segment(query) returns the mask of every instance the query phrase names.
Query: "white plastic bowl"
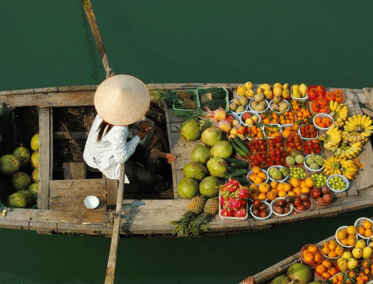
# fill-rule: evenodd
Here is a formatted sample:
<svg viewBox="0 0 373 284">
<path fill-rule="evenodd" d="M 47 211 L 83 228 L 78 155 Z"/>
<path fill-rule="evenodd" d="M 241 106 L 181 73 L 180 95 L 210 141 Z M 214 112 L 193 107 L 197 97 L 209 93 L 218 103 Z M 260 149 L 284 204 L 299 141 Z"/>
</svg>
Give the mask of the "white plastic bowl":
<svg viewBox="0 0 373 284">
<path fill-rule="evenodd" d="M 336 175 L 332 175 L 328 177 L 327 182 L 327 187 L 332 191 L 336 193 L 338 193 L 343 192 L 347 190 L 349 186 L 349 182 L 347 178 L 342 175 L 334 174 Z M 337 176 L 341 177 L 343 181 L 344 181 L 346 185 L 344 189 L 340 190 L 336 190 L 332 188 L 331 187 L 329 184 L 330 178 Z"/>
<path fill-rule="evenodd" d="M 234 100 L 230 100 L 229 103 L 229 111 L 233 114 L 235 115 L 239 118 L 241 114 L 245 111 L 246 111 L 247 107 L 247 105 L 245 106 L 245 110 L 242 112 L 237 112 L 230 109 L 230 105 L 233 101 Z M 247 100 L 249 101 L 248 104 L 249 104 L 251 100 L 249 99 Z"/>
<path fill-rule="evenodd" d="M 240 118 L 240 122 L 242 125 L 249 126 L 249 125 L 247 125 L 243 119 L 242 117 L 245 113 L 249 113 L 253 115 L 253 116 L 257 116 L 258 118 L 258 122 L 254 124 L 260 123 L 261 121 L 261 115 L 255 111 L 247 110 L 243 112 L 242 112 L 239 117 Z M 250 127 L 251 126 L 252 126 L 251 124 Z"/>
<path fill-rule="evenodd" d="M 286 99 L 282 99 L 281 102 L 284 101 L 288 106 L 288 107 L 285 111 L 285 112 L 289 110 L 290 108 L 290 104 Z M 272 106 L 273 100 L 271 100 L 269 104 L 269 106 L 270 110 L 274 111 L 272 108 Z M 281 114 L 285 113 L 284 112 L 276 111 L 276 113 Z"/>
<path fill-rule="evenodd" d="M 256 184 L 250 180 L 249 180 L 249 176 L 252 172 L 252 170 L 250 170 L 247 175 L 247 181 L 248 179 L 250 183 L 250 184 L 254 184 L 258 186 L 260 185 L 258 184 Z M 263 169 L 260 170 L 262 171 L 267 175 L 267 179 L 264 181 L 263 182 L 267 183 L 269 179 L 269 175 L 267 171 Z"/>
<path fill-rule="evenodd" d="M 326 131 L 331 128 L 331 126 L 329 127 L 323 128 L 318 126 L 315 122 L 315 118 L 318 117 L 330 117 L 328 118 L 332 119 L 332 120 L 334 124 L 334 120 L 333 117 L 328 114 L 324 113 L 320 113 L 316 114 L 313 118 L 313 123 L 315 127 L 319 130 L 324 131 Z"/>
<path fill-rule="evenodd" d="M 268 110 L 269 108 L 269 104 L 267 100 L 264 100 L 266 104 L 266 106 L 264 110 L 262 111 L 254 110 L 251 106 L 251 102 L 254 100 L 251 100 L 248 105 L 249 105 L 249 109 L 252 111 L 259 113 L 262 113 Z"/>
<path fill-rule="evenodd" d="M 90 209 L 94 209 L 98 207 L 99 203 L 99 199 L 95 196 L 90 196 L 86 197 L 84 201 L 84 206 L 85 204 L 86 208 Z"/>
<path fill-rule="evenodd" d="M 300 130 L 302 126 L 303 126 L 305 125 L 300 125 L 298 131 L 298 135 L 304 140 L 308 140 L 308 141 L 316 139 L 319 137 L 319 131 L 316 127 L 317 136 L 312 138 L 308 138 L 304 137 L 301 135 L 301 131 Z"/>
<path fill-rule="evenodd" d="M 280 180 L 276 180 L 271 177 L 269 173 L 270 169 L 273 168 L 278 168 L 276 169 L 284 168 L 284 166 L 279 165 L 275 165 L 270 167 L 267 169 L 268 176 L 271 181 L 281 182 L 285 182 L 289 176 L 288 174 L 284 179 Z"/>
<path fill-rule="evenodd" d="M 358 218 L 355 222 L 354 225 L 356 228 L 360 226 L 362 226 L 363 222 L 366 220 L 368 220 L 373 226 L 373 221 L 370 219 L 366 217 L 362 217 Z M 357 234 L 360 238 L 369 240 L 369 238 L 370 240 L 373 236 L 365 237 L 367 236 L 362 235 L 357 232 Z"/>
<path fill-rule="evenodd" d="M 290 203 L 290 210 L 289 212 L 285 214 L 282 214 L 276 213 L 273 209 L 274 204 L 277 200 L 284 199 L 282 200 L 286 199 L 282 197 L 278 197 L 276 198 L 272 201 L 270 205 L 271 205 L 271 210 L 272 208 L 273 214 L 277 215 L 275 216 L 279 216 L 281 217 L 290 215 L 293 212 L 294 208 L 294 207 L 292 203 Z"/>
<path fill-rule="evenodd" d="M 268 217 L 263 218 L 259 217 L 255 215 L 254 215 L 252 210 L 253 208 L 253 203 L 250 207 L 250 212 L 254 219 L 260 220 L 264 220 L 270 218 L 273 212 L 272 208 L 268 202 L 264 201 L 261 202 L 267 206 L 267 212 L 269 211 L 268 215 L 266 216 Z"/>
<path fill-rule="evenodd" d="M 297 98 L 293 97 L 293 93 L 292 88 L 291 86 L 290 94 L 291 98 L 300 102 L 303 102 L 307 100 L 308 99 L 308 95 L 307 93 L 305 97 Z"/>
<path fill-rule="evenodd" d="M 344 245 L 341 243 L 337 237 L 338 232 L 342 229 L 346 229 L 349 227 L 347 226 L 342 226 L 338 228 L 335 233 L 335 238 L 338 244 L 339 244 L 343 247 L 346 248 L 350 248 L 354 247 L 354 245 L 350 246 Z M 356 239 L 357 240 L 358 238 L 357 233 L 356 235 L 355 233 Z"/>
<path fill-rule="evenodd" d="M 306 163 L 306 159 L 310 156 L 312 155 L 310 154 L 306 156 L 305 155 L 304 161 L 304 165 L 307 170 L 314 173 L 321 172 L 324 168 L 324 167 L 323 165 L 320 169 L 316 170 L 312 169 L 309 167 L 308 166 Z M 321 155 L 319 154 L 314 154 L 317 155 Z"/>
</svg>

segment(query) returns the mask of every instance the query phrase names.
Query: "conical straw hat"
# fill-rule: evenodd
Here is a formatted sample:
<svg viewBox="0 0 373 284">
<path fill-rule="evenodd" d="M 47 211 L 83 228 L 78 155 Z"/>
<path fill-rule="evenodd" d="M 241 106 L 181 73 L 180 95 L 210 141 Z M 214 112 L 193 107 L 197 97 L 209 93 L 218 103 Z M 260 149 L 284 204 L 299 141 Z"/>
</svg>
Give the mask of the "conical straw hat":
<svg viewBox="0 0 373 284">
<path fill-rule="evenodd" d="M 124 125 L 129 125 L 136 122 L 143 117 L 149 108 L 150 102 L 150 94 L 144 83 L 135 77 L 128 75 L 115 75 L 104 80 L 98 87 L 94 96 L 94 105 L 97 112 L 102 119 L 108 123 L 119 126 Z"/>
</svg>

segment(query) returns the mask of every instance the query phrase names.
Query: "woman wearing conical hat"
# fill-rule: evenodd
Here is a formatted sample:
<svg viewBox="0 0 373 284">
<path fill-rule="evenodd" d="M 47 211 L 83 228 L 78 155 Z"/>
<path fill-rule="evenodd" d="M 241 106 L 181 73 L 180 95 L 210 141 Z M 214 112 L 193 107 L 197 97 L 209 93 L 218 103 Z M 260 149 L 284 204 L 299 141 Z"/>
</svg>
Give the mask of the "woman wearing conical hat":
<svg viewBox="0 0 373 284">
<path fill-rule="evenodd" d="M 161 152 L 157 149 L 153 149 L 150 153 L 148 160 L 153 161 L 143 166 L 129 159 L 134 153 L 141 140 L 153 133 L 154 129 L 154 125 L 150 125 L 143 117 L 148 110 L 150 105 L 150 96 L 145 84 L 135 77 L 128 75 L 115 75 L 104 80 L 97 88 L 94 98 L 94 104 L 97 114 L 89 132 L 84 151 L 84 160 L 88 165 L 101 171 L 107 178 L 119 180 L 121 163 L 126 163 L 125 171 L 125 183 L 134 182 L 148 183 L 152 184 L 156 179 L 160 163 L 156 161 L 159 158 L 166 158 L 170 164 L 175 159 L 174 155 Z M 129 134 L 129 125 L 136 124 L 132 129 L 132 139 L 128 142 Z"/>
</svg>

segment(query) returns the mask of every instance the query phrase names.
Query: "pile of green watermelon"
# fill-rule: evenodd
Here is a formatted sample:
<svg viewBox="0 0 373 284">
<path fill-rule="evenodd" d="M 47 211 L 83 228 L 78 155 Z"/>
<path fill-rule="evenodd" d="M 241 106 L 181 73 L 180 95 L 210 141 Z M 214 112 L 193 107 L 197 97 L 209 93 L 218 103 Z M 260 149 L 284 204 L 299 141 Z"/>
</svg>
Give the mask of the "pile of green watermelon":
<svg viewBox="0 0 373 284">
<path fill-rule="evenodd" d="M 32 152 L 22 145 L 15 149 L 12 154 L 6 154 L 0 157 L 0 174 L 6 176 L 11 177 L 12 188 L 14 192 L 10 194 L 7 201 L 7 205 L 11 207 L 22 208 L 32 207 L 36 202 L 38 195 L 39 157 L 39 134 L 37 133 L 32 137 L 30 145 Z M 23 171 L 27 165 L 31 165 L 32 171 L 28 173 Z"/>
</svg>

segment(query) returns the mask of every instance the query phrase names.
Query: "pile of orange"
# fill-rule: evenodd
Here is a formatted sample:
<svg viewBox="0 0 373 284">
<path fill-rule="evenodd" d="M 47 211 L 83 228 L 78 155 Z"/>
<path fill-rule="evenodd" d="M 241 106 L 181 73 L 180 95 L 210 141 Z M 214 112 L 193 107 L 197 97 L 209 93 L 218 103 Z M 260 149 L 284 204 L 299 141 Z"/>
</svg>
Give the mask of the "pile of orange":
<svg viewBox="0 0 373 284">
<path fill-rule="evenodd" d="M 249 176 L 248 179 L 255 184 L 258 185 L 266 181 L 267 179 L 267 174 L 258 166 L 254 166 L 252 169 L 252 171 Z"/>
<path fill-rule="evenodd" d="M 356 234 L 357 230 L 355 226 L 349 226 L 346 228 L 340 229 L 337 233 L 337 238 L 339 242 L 346 246 L 354 246 L 356 242 Z"/>
<path fill-rule="evenodd" d="M 330 258 L 334 258 L 342 256 L 342 255 L 344 252 L 344 248 L 340 245 L 334 240 L 329 240 L 331 241 L 328 241 L 323 244 L 322 251 L 324 254 Z"/>
<path fill-rule="evenodd" d="M 246 132 L 248 137 L 253 139 L 256 138 L 263 138 L 264 136 L 262 129 L 260 127 L 252 126 L 247 128 L 247 132 Z"/>
<path fill-rule="evenodd" d="M 324 259 L 321 264 L 319 264 L 315 267 L 315 271 L 318 275 L 327 280 L 328 280 L 339 272 L 339 270 L 334 266 L 330 260 Z"/>
<path fill-rule="evenodd" d="M 310 265 L 314 265 L 322 263 L 323 259 L 324 259 L 322 255 L 316 245 L 311 244 L 311 245 L 306 246 L 302 249 L 301 254 L 301 256 L 305 263 L 309 264 Z"/>
<path fill-rule="evenodd" d="M 308 119 L 312 116 L 310 111 L 304 107 L 302 107 L 301 103 L 295 100 L 293 100 L 291 104 L 292 109 L 295 113 L 296 111 L 296 115 L 295 119 L 296 121 L 301 120 L 305 123 L 306 123 Z"/>
<path fill-rule="evenodd" d="M 279 119 L 279 123 L 283 125 L 286 124 L 293 124 L 295 121 L 295 116 L 294 112 L 290 111 L 286 111 L 284 114 L 280 115 Z"/>
<path fill-rule="evenodd" d="M 276 137 L 280 137 L 281 135 L 280 129 L 278 127 L 274 126 L 265 126 L 265 133 L 267 137 L 271 137 L 275 138 Z"/>
<path fill-rule="evenodd" d="M 373 235 L 372 226 L 372 222 L 368 220 L 364 220 L 363 224 L 357 227 L 357 231 L 361 236 L 370 237 Z"/>
<path fill-rule="evenodd" d="M 294 122 L 292 126 L 286 126 L 283 131 L 282 134 L 282 135 L 285 139 L 289 137 L 294 135 L 298 135 L 299 124 Z"/>
<path fill-rule="evenodd" d="M 304 180 L 300 180 L 299 178 L 291 178 L 290 181 L 291 187 L 292 185 L 292 190 L 289 192 L 288 193 L 289 196 L 293 196 L 303 194 L 301 193 L 309 194 L 314 185 L 314 180 L 313 182 L 312 178 L 308 178 Z"/>
<path fill-rule="evenodd" d="M 319 116 L 315 117 L 315 124 L 320 127 L 322 128 L 326 128 L 331 126 L 333 124 L 333 120 L 330 118 L 326 116 L 324 117 Z"/>
<path fill-rule="evenodd" d="M 332 283 L 335 284 L 342 284 L 344 279 L 344 278 L 343 274 L 337 274 L 336 276 L 332 278 Z"/>
<path fill-rule="evenodd" d="M 292 187 L 290 184 L 281 182 L 272 181 L 270 184 L 271 189 L 267 194 L 267 198 L 272 201 L 274 199 L 278 196 L 279 197 L 285 197 L 292 188 Z"/>
<path fill-rule="evenodd" d="M 250 192 L 249 197 L 253 200 L 257 199 L 264 200 L 268 199 L 268 193 L 271 197 L 270 190 L 270 185 L 267 183 L 263 182 L 259 185 L 251 184 L 249 188 Z M 270 200 L 276 199 L 277 195 L 272 199 Z"/>
<path fill-rule="evenodd" d="M 279 122 L 279 115 L 274 111 L 269 111 L 261 114 L 262 122 L 264 124 L 272 124 L 270 123 L 278 124 Z"/>
</svg>

